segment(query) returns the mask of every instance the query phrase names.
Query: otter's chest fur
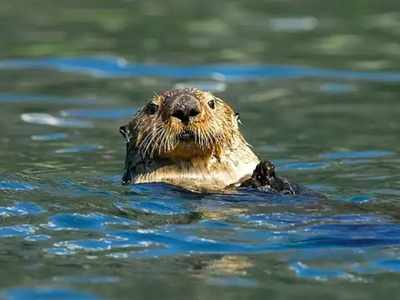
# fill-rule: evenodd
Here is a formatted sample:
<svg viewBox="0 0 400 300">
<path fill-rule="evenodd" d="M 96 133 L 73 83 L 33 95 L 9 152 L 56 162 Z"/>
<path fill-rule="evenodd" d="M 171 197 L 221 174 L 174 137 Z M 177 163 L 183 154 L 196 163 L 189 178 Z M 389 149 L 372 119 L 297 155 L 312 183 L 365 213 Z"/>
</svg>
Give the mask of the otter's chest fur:
<svg viewBox="0 0 400 300">
<path fill-rule="evenodd" d="M 133 183 L 164 182 L 171 184 L 180 186 L 190 190 L 205 192 L 220 191 L 228 186 L 242 181 L 251 176 L 259 161 L 257 157 L 246 144 L 244 148 L 242 144 L 241 148 L 230 149 L 222 154 L 219 158 L 212 156 L 205 158 L 195 158 L 188 160 L 183 160 L 163 159 L 143 161 L 136 165 L 132 180 Z"/>
</svg>

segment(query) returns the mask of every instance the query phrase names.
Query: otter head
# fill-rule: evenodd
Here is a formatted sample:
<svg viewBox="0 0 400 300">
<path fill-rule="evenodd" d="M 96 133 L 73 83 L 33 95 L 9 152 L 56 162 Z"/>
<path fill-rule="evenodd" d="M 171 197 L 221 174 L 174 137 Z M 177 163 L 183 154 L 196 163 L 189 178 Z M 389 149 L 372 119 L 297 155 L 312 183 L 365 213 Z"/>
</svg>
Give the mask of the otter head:
<svg viewBox="0 0 400 300">
<path fill-rule="evenodd" d="M 238 130 L 238 124 L 237 115 L 227 103 L 208 92 L 193 88 L 170 90 L 156 96 L 141 109 L 137 113 L 129 124 L 120 128 L 121 133 L 125 136 L 132 148 L 142 156 L 150 158 L 157 157 L 181 160 L 213 156 L 218 157 L 223 149 L 229 149 L 235 139 L 241 136 Z"/>
</svg>

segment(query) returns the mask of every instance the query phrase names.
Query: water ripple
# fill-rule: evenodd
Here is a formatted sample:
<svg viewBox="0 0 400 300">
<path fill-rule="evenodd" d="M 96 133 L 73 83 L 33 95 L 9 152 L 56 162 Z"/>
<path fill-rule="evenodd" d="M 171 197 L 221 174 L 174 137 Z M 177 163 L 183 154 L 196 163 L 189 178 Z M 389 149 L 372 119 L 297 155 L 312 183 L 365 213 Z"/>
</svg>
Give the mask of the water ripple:
<svg viewBox="0 0 400 300">
<path fill-rule="evenodd" d="M 49 134 L 33 135 L 32 134 L 31 139 L 35 141 L 52 141 L 63 140 L 67 138 L 68 136 L 68 134 L 64 133 L 47 133 Z"/>
<path fill-rule="evenodd" d="M 395 154 L 395 153 L 391 151 L 379 150 L 369 150 L 365 151 L 342 151 L 325 153 L 320 155 L 322 158 L 335 160 L 338 159 L 356 159 L 377 158 L 391 156 Z"/>
<path fill-rule="evenodd" d="M 17 216 L 32 215 L 36 215 L 41 213 L 45 211 L 38 205 L 32 202 L 16 202 L 14 205 L 6 207 L 0 207 L 0 216 L 3 217 Z"/>
<path fill-rule="evenodd" d="M 329 162 L 289 162 L 291 163 L 279 164 L 279 170 L 283 171 L 292 170 L 317 170 L 326 168 L 330 166 Z"/>
<path fill-rule="evenodd" d="M 240 219 L 244 222 L 258 226 L 266 227 L 272 229 L 276 229 L 283 230 L 316 223 L 331 224 L 329 223 L 338 224 L 380 224 L 389 221 L 372 214 L 358 215 L 359 214 L 336 215 L 332 216 L 313 214 L 285 213 L 276 212 L 278 213 L 246 215 L 240 216 Z"/>
<path fill-rule="evenodd" d="M 89 145 L 81 145 L 65 148 L 55 150 L 55 153 L 60 154 L 72 153 L 89 152 L 93 152 L 104 148 L 102 147 L 104 146 L 92 144 L 87 144 Z"/>
<path fill-rule="evenodd" d="M 85 292 L 76 291 L 69 289 L 64 289 L 47 287 L 43 287 L 29 288 L 22 287 L 20 288 L 15 288 L 9 289 L 2 293 L 5 300 L 55 300 L 53 299 L 62 300 L 98 300 L 101 299 L 92 294 Z"/>
<path fill-rule="evenodd" d="M 148 229 L 128 230 L 111 230 L 103 237 L 96 239 L 70 240 L 56 243 L 48 252 L 62 255 L 70 255 L 80 251 L 113 251 L 128 248 L 136 248 L 135 252 L 129 252 L 131 257 L 155 257 L 175 255 L 212 254 L 260 253 L 275 252 L 282 252 L 294 249 L 305 251 L 317 250 L 323 252 L 333 248 L 344 248 L 357 249 L 381 246 L 400 246 L 400 226 L 376 215 L 342 215 L 326 216 L 318 215 L 272 214 L 270 215 L 257 215 L 251 218 L 245 216 L 239 217 L 250 225 L 256 226 L 252 228 L 238 227 L 222 222 L 216 227 L 215 222 L 203 221 L 198 223 L 183 225 L 165 225 L 152 230 Z"/>
<path fill-rule="evenodd" d="M 21 115 L 21 119 L 25 122 L 35 124 L 46 125 L 60 127 L 84 128 L 89 128 L 94 127 L 92 123 L 88 121 L 77 120 L 73 119 L 68 119 L 56 117 L 49 114 L 43 113 L 25 113 Z"/>
<path fill-rule="evenodd" d="M 323 92 L 331 94 L 344 94 L 353 92 L 355 89 L 354 85 L 341 83 L 325 83 L 320 86 L 320 90 Z"/>
<path fill-rule="evenodd" d="M 84 73 L 102 77 L 138 77 L 149 76 L 158 77 L 181 78 L 223 79 L 228 81 L 235 80 L 279 79 L 286 78 L 290 79 L 299 78 L 316 78 L 346 80 L 360 80 L 373 81 L 396 82 L 400 81 L 400 72 L 360 72 L 347 70 L 324 69 L 308 67 L 277 65 L 207 65 L 181 66 L 157 64 L 151 64 L 129 63 L 122 59 L 113 57 L 78 57 L 72 58 L 64 57 L 53 57 L 55 58 L 31 59 L 13 59 L 0 61 L 0 69 L 51 69 L 65 72 Z"/>
<path fill-rule="evenodd" d="M 140 224 L 138 221 L 134 221 L 126 218 L 119 217 L 106 215 L 98 213 L 81 214 L 77 213 L 60 213 L 49 218 L 49 221 L 46 227 L 53 230 L 92 230 L 97 231 L 104 230 L 107 225 L 113 225 L 136 226 Z"/>
<path fill-rule="evenodd" d="M 132 116 L 136 111 L 136 109 L 130 108 L 109 108 L 107 109 L 85 109 L 65 110 L 61 111 L 61 116 L 66 117 L 70 117 L 87 119 L 110 120 L 114 120 L 128 118 Z"/>
<path fill-rule="evenodd" d="M 48 253 L 59 255 L 70 255 L 74 254 L 78 251 L 86 251 L 95 252 L 113 250 L 118 250 L 126 248 L 144 248 L 149 247 L 154 245 L 156 246 L 160 244 L 155 241 L 152 241 L 144 239 L 139 239 L 137 238 L 118 235 L 109 234 L 105 237 L 97 239 L 72 240 L 55 243 L 53 247 L 47 250 Z"/>
<path fill-rule="evenodd" d="M 359 195 L 355 195 L 345 198 L 345 201 L 347 201 L 351 203 L 359 204 L 368 203 L 376 199 L 372 196 L 365 194 L 357 194 Z"/>
<path fill-rule="evenodd" d="M 311 267 L 301 262 L 295 262 L 290 265 L 290 269 L 295 272 L 298 277 L 306 279 L 311 279 L 321 281 L 325 281 L 335 279 L 340 279 L 354 281 L 358 280 L 354 275 L 332 267 L 328 268 L 321 268 Z"/>
<path fill-rule="evenodd" d="M 68 283 L 87 284 L 85 283 L 96 284 L 100 284 L 115 283 L 120 281 L 120 278 L 116 276 L 102 276 L 98 275 L 100 276 L 57 276 L 53 278 L 54 283 L 55 282 Z"/>
<path fill-rule="evenodd" d="M 35 235 L 31 235 L 24 237 L 24 240 L 32 242 L 37 242 L 50 240 L 52 237 L 50 235 L 40 234 L 33 234 Z"/>
<path fill-rule="evenodd" d="M 97 101 L 95 99 L 79 98 L 66 98 L 57 96 L 39 95 L 26 94 L 8 93 L 0 93 L 0 103 L 9 103 L 13 104 L 22 103 L 45 103 L 46 105 L 53 104 L 59 104 L 63 105 L 68 104 L 80 104 L 78 105 L 87 104 L 93 104 Z"/>
<path fill-rule="evenodd" d="M 174 215 L 187 213 L 191 210 L 185 209 L 184 204 L 176 201 L 171 201 L 165 202 L 167 201 L 145 200 L 134 200 L 127 203 L 121 203 L 117 204 L 117 207 L 122 210 L 131 209 L 145 213 L 149 213 L 159 215 Z"/>
<path fill-rule="evenodd" d="M 307 17 L 296 17 L 278 18 L 274 18 L 270 20 L 270 26 L 274 31 L 285 32 L 309 31 L 313 30 L 317 27 L 318 23 L 318 21 L 315 17 L 309 16 L 305 16 Z"/>
<path fill-rule="evenodd" d="M 211 285 L 213 285 L 225 287 L 242 287 L 251 288 L 259 286 L 259 285 L 256 280 L 234 276 L 229 276 L 231 277 L 211 277 L 207 278 L 207 283 Z"/>
<path fill-rule="evenodd" d="M 0 238 L 18 237 L 22 237 L 35 233 L 35 232 L 37 228 L 28 224 L 24 224 L 20 225 L 6 226 L 0 227 Z"/>
<path fill-rule="evenodd" d="M 0 181 L 0 192 L 1 190 L 18 191 L 30 191 L 36 188 L 36 187 L 30 184 L 25 182 L 13 181 Z"/>
<path fill-rule="evenodd" d="M 381 259 L 374 262 L 373 268 L 391 272 L 395 272 L 400 273 L 400 259 Z"/>
</svg>

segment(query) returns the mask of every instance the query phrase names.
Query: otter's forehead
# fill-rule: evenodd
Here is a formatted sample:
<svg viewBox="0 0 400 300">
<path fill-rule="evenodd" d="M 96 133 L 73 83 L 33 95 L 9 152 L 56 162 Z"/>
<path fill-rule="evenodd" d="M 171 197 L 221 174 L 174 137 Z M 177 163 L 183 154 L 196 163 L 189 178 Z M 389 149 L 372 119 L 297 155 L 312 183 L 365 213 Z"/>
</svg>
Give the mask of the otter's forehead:
<svg viewBox="0 0 400 300">
<path fill-rule="evenodd" d="M 176 99 L 186 95 L 189 96 L 194 97 L 200 101 L 204 101 L 209 99 L 213 97 L 211 93 L 197 89 L 198 88 L 183 88 L 181 89 L 175 89 L 169 90 L 164 92 L 159 95 L 155 96 L 155 100 L 157 100 L 166 104 L 172 102 Z"/>
</svg>

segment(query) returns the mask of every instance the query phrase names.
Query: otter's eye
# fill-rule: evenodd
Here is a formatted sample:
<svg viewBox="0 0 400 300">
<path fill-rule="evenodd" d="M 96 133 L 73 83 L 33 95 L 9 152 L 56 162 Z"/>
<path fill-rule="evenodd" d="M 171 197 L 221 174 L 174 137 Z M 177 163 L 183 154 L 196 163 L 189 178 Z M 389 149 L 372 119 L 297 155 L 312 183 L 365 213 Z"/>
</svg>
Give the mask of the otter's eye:
<svg viewBox="0 0 400 300">
<path fill-rule="evenodd" d="M 215 99 L 214 101 L 213 99 L 209 101 L 208 104 L 211 109 L 215 109 Z"/>
<path fill-rule="evenodd" d="M 158 105 L 154 103 L 150 102 L 152 103 L 150 103 L 145 107 L 145 111 L 146 113 L 151 115 L 156 113 L 158 109 Z"/>
</svg>

